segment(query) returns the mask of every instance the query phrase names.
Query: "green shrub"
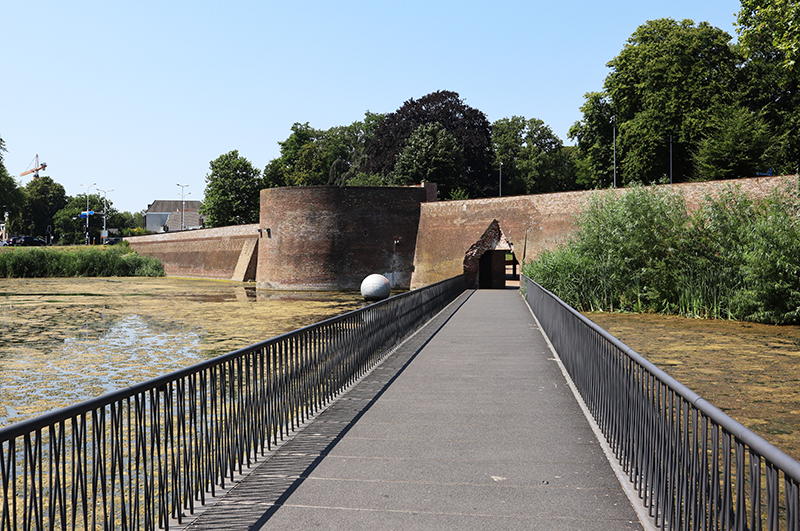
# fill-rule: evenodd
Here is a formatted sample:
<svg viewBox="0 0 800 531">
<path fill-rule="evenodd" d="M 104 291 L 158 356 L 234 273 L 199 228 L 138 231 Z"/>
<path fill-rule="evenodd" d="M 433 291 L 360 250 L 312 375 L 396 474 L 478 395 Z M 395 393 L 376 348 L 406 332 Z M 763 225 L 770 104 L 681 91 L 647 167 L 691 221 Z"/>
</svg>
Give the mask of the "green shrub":
<svg viewBox="0 0 800 531">
<path fill-rule="evenodd" d="M 715 199 L 707 198 L 693 215 L 688 215 L 682 195 L 668 190 L 636 187 L 620 195 L 607 193 L 594 196 L 578 219 L 579 230 L 565 246 L 543 254 L 535 261 L 524 265 L 525 273 L 579 310 L 628 311 L 672 313 L 691 316 L 749 320 L 777 324 L 800 323 L 800 230 L 797 219 L 800 201 L 796 190 L 781 190 L 756 203 L 735 188 L 728 188 Z"/>
<path fill-rule="evenodd" d="M 112 247 L 33 248 L 10 249 L 0 253 L 0 277 L 9 278 L 65 277 L 155 276 L 164 276 L 163 264 L 156 258 L 139 256 L 125 244 Z"/>
</svg>

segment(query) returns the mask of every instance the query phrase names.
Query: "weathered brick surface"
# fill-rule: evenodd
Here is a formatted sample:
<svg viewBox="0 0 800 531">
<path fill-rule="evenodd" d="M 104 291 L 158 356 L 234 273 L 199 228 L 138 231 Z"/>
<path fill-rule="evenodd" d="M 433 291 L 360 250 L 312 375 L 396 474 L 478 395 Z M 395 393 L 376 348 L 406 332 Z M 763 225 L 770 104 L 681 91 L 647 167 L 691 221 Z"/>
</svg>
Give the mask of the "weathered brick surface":
<svg viewBox="0 0 800 531">
<path fill-rule="evenodd" d="M 394 288 L 407 289 L 410 284 L 418 226 L 420 204 L 426 201 L 426 188 L 348 187 L 310 186 L 265 189 L 261 191 L 260 239 L 256 286 L 269 289 L 328 290 L 357 290 L 366 275 L 377 273 L 387 277 Z"/>
<path fill-rule="evenodd" d="M 149 255 L 157 257 L 162 260 L 166 275 L 172 276 L 222 279 L 231 280 L 245 241 L 258 238 L 258 224 L 244 225 L 159 234 L 126 238 L 132 248 L 142 255 Z M 255 280 L 255 272 L 251 269 L 246 280 Z"/>
<path fill-rule="evenodd" d="M 575 228 L 574 217 L 585 205 L 592 194 L 624 193 L 625 189 L 576 192 L 428 203 L 425 188 L 391 188 L 291 187 L 261 190 L 261 224 L 208 229 L 126 238 L 139 254 L 156 256 L 162 260 L 169 276 L 231 279 L 246 241 L 258 238 L 258 261 L 250 264 L 246 280 L 257 280 L 259 287 L 272 289 L 323 290 L 358 289 L 363 278 L 372 273 L 384 274 L 398 289 L 416 288 L 466 272 L 474 276 L 480 254 L 487 250 L 505 247 L 494 242 L 506 242 L 519 260 L 529 260 L 565 241 Z M 713 196 L 726 187 L 734 186 L 754 197 L 763 197 L 777 187 L 796 184 L 797 176 L 781 176 L 670 185 L 686 197 L 688 208 L 693 209 L 708 195 Z M 498 228 L 487 231 L 496 219 Z"/>
<path fill-rule="evenodd" d="M 544 250 L 554 248 L 569 237 L 575 228 L 575 215 L 580 212 L 592 194 L 603 193 L 624 193 L 625 189 L 546 194 L 430 203 L 421 205 L 419 229 L 411 287 L 416 288 L 465 272 L 465 254 L 483 235 L 492 221 L 497 220 L 500 229 L 520 261 L 533 259 Z M 696 208 L 705 196 L 713 196 L 728 186 L 734 186 L 754 197 L 764 196 L 777 187 L 796 181 L 796 176 L 781 176 L 722 181 L 715 181 L 669 185 L 683 194 L 690 209 Z"/>
</svg>

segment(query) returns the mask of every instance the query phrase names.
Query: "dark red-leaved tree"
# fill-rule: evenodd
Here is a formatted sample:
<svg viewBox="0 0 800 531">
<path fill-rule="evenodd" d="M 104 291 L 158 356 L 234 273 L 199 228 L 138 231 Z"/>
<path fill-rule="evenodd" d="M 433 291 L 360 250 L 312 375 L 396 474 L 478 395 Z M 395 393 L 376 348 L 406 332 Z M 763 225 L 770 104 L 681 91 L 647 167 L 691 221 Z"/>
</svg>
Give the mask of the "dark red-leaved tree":
<svg viewBox="0 0 800 531">
<path fill-rule="evenodd" d="M 470 197 L 485 197 L 495 186 L 491 166 L 491 125 L 483 112 L 466 105 L 456 92 L 448 91 L 436 91 L 417 100 L 411 99 L 407 101 L 396 111 L 387 115 L 375 132 L 374 136 L 366 148 L 367 161 L 363 169 L 366 173 L 387 176 L 394 168 L 399 154 L 403 151 L 406 141 L 419 126 L 439 122 L 456 141 L 463 151 L 464 159 L 464 166 L 459 186 L 467 190 Z"/>
</svg>

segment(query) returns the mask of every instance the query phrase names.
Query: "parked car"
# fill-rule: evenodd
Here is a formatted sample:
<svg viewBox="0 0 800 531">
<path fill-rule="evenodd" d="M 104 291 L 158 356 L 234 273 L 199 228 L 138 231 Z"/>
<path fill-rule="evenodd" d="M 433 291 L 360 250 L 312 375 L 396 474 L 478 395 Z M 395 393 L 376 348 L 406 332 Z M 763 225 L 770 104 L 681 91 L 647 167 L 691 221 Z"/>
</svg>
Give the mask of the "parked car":
<svg viewBox="0 0 800 531">
<path fill-rule="evenodd" d="M 47 243 L 38 238 L 31 236 L 24 236 L 19 238 L 13 245 L 20 246 L 43 246 Z"/>
<path fill-rule="evenodd" d="M 114 245 L 122 242 L 123 240 L 122 238 L 118 237 L 109 237 L 107 238 L 106 238 L 103 244 L 106 245 Z"/>
<path fill-rule="evenodd" d="M 11 237 L 5 241 L 5 244 L 9 246 L 14 246 L 19 238 L 20 237 Z"/>
</svg>

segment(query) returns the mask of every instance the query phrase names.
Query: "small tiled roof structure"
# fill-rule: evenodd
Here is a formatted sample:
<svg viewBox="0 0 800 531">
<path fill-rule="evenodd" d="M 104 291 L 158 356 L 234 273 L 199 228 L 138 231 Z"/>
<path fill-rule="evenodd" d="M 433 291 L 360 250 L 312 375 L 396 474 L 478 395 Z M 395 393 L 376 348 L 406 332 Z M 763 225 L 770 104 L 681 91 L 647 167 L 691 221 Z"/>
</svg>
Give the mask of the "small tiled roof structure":
<svg viewBox="0 0 800 531">
<path fill-rule="evenodd" d="M 183 227 L 186 229 L 193 229 L 203 227 L 203 219 L 199 212 L 202 205 L 202 201 L 160 200 L 156 200 L 148 206 L 145 216 L 145 229 L 155 232 L 161 232 L 180 231 L 182 227 L 181 216 L 183 209 Z"/>
</svg>

